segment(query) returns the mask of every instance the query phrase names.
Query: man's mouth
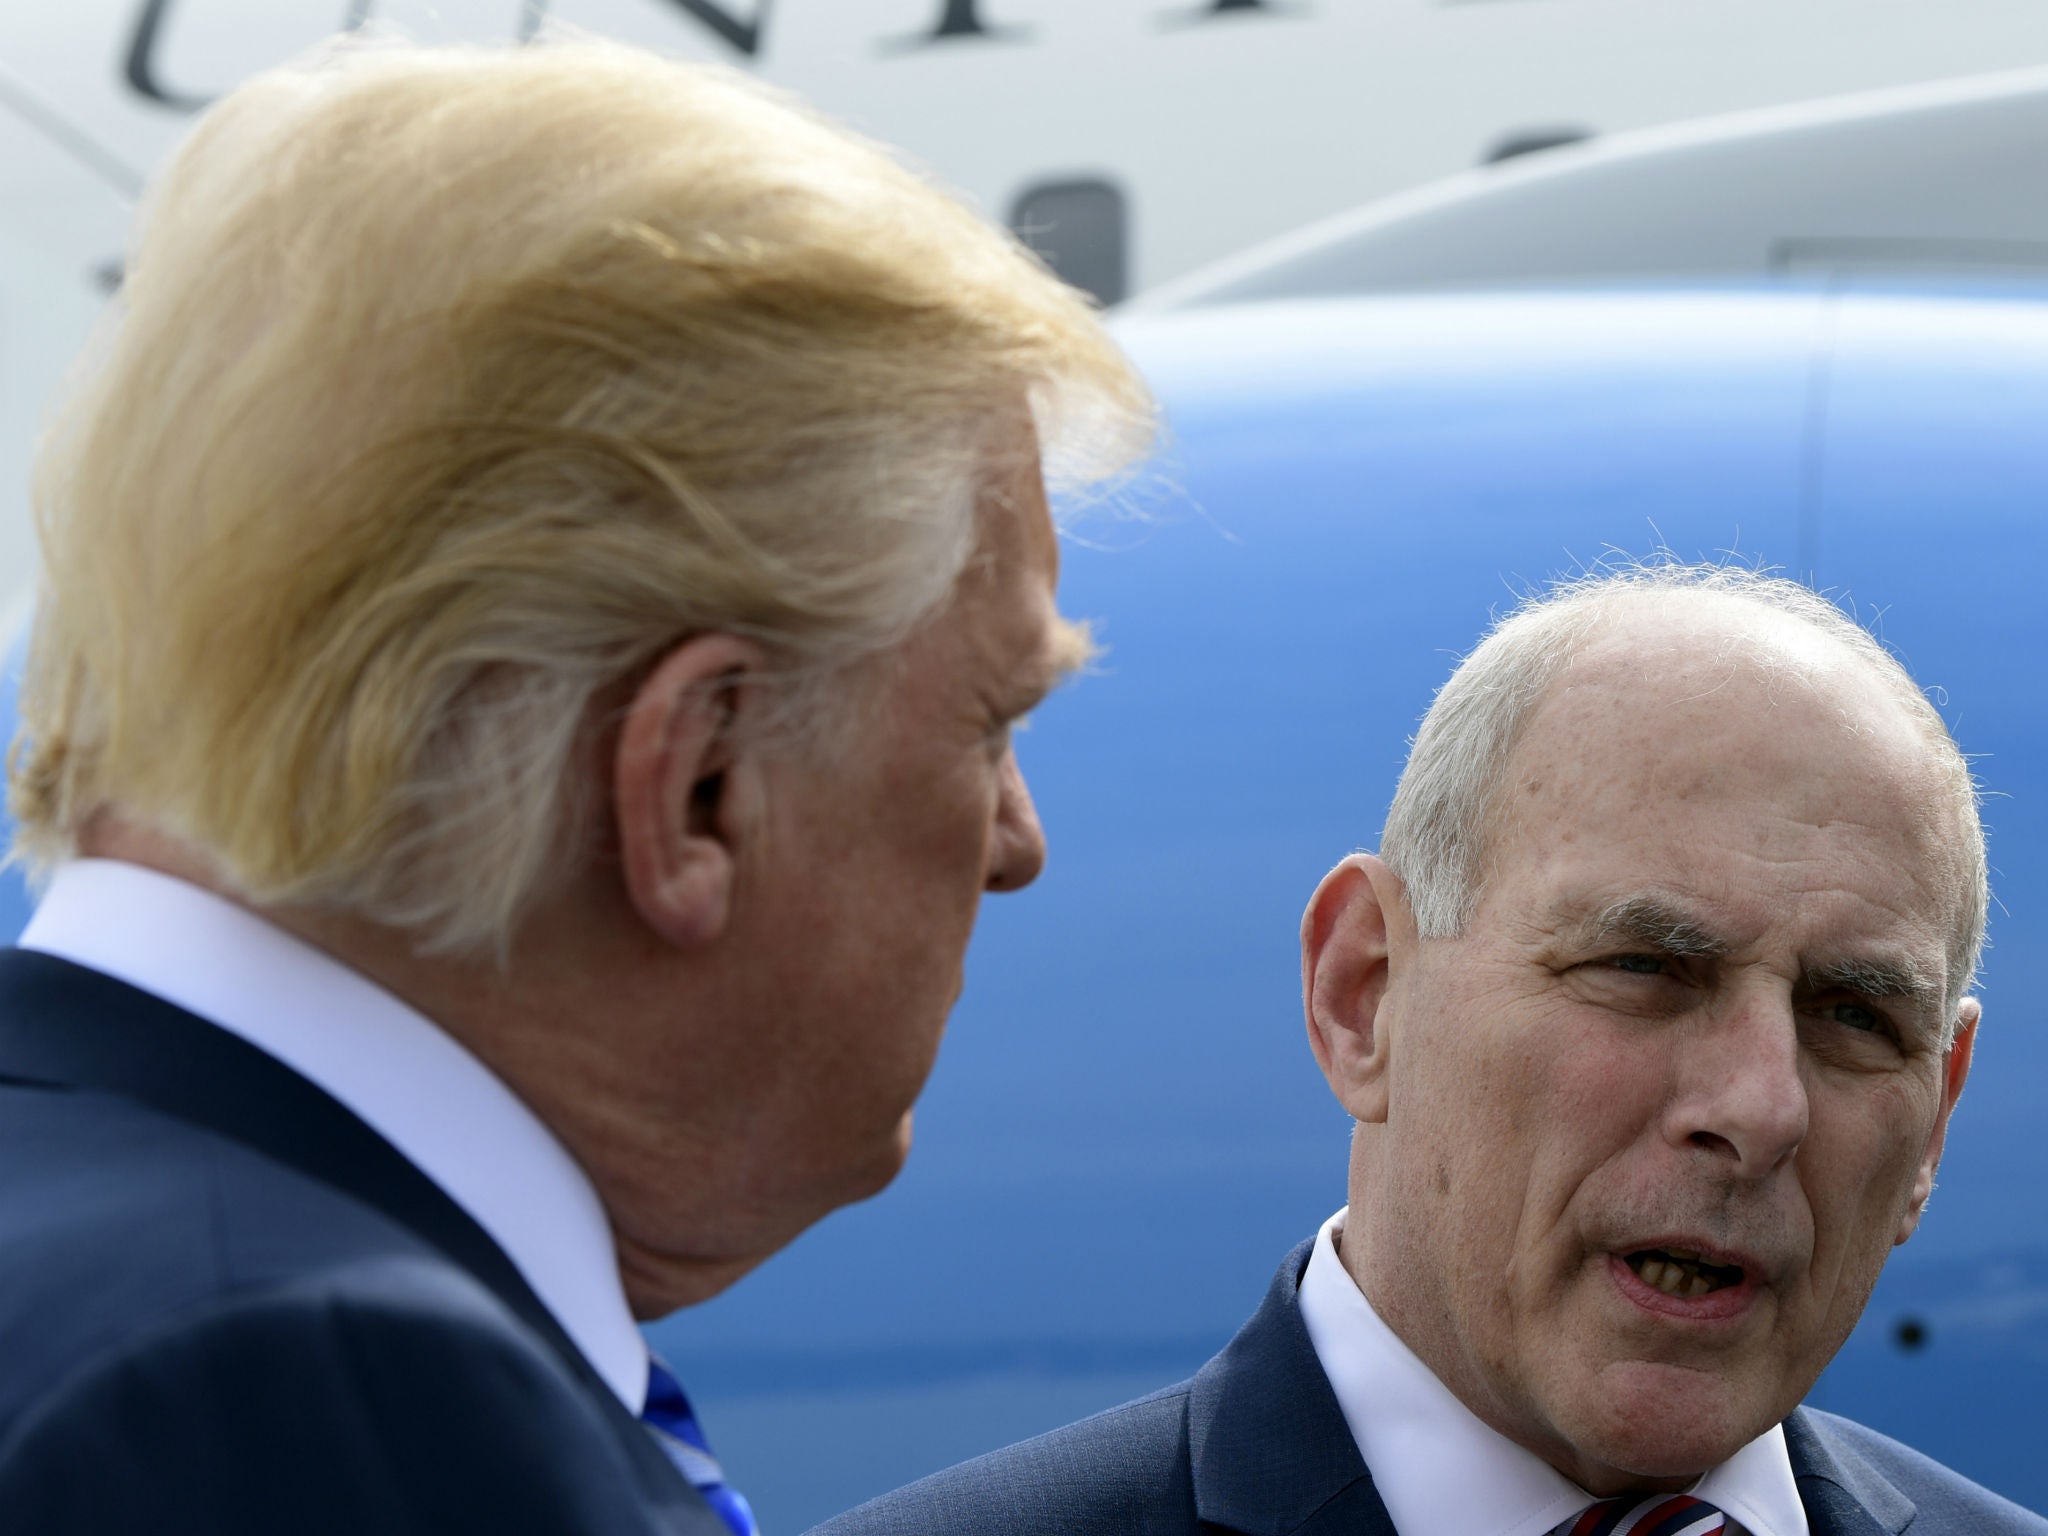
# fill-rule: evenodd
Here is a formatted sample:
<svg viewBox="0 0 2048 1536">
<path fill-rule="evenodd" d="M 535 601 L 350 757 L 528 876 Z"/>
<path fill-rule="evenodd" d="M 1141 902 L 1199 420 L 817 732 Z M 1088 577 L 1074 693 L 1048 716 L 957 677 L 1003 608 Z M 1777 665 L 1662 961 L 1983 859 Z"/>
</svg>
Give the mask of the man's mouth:
<svg viewBox="0 0 2048 1536">
<path fill-rule="evenodd" d="M 1625 1261 L 1638 1278 L 1651 1287 L 1673 1297 L 1696 1299 L 1741 1283 L 1745 1272 L 1740 1266 L 1709 1263 L 1695 1251 L 1675 1248 L 1649 1248 L 1625 1255 Z"/>
</svg>

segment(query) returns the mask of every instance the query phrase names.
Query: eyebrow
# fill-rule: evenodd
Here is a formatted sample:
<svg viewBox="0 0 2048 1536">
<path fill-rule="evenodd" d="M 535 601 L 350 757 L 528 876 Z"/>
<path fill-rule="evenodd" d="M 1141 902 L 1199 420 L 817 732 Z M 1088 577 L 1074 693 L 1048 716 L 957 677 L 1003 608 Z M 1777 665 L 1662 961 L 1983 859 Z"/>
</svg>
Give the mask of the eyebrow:
<svg viewBox="0 0 2048 1536">
<path fill-rule="evenodd" d="M 1941 989 L 1921 968 L 1906 962 L 1880 960 L 1845 959 L 1809 967 L 1801 976 L 1801 986 L 1811 992 L 1844 990 L 1879 999 L 1904 999 L 1917 1006 L 1932 1009 L 1941 1002 Z"/>
<path fill-rule="evenodd" d="M 1569 941 L 1586 948 L 1628 945 L 1680 957 L 1721 958 L 1731 952 L 1731 945 L 1682 908 L 1654 896 L 1637 895 L 1615 902 L 1569 931 Z M 1800 989 L 1810 994 L 1844 990 L 1875 999 L 1903 999 L 1920 1008 L 1935 1009 L 1942 1003 L 1942 988 L 1920 967 L 1904 960 L 1845 958 L 1808 966 L 1800 975 Z"/>
<path fill-rule="evenodd" d="M 1656 897 L 1637 895 L 1618 900 L 1569 930 L 1569 938 L 1575 945 L 1589 948 L 1628 943 L 1675 956 L 1714 958 L 1729 954 L 1730 944 L 1713 934 L 1691 914 Z"/>
<path fill-rule="evenodd" d="M 1055 622 L 1046 679 L 1040 692 L 1049 692 L 1061 682 L 1081 671 L 1100 654 L 1089 622 L 1072 620 L 1060 615 Z"/>
<path fill-rule="evenodd" d="M 1100 653 L 1093 639 L 1090 625 L 1085 621 L 1075 621 L 1056 615 L 1045 645 L 988 702 L 1004 716 L 1022 720 L 1036 711 L 1052 694 L 1086 669 Z"/>
</svg>

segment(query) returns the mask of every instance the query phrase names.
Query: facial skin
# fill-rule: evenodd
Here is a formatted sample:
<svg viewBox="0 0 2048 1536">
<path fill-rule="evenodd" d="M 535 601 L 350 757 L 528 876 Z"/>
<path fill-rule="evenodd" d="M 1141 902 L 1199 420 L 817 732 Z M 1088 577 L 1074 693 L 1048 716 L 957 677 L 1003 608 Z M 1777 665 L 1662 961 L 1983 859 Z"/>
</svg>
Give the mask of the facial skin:
<svg viewBox="0 0 2048 1536">
<path fill-rule="evenodd" d="M 1387 1323 L 1479 1417 L 1595 1494 L 1686 1486 L 1795 1407 L 1857 1320 L 1889 1249 L 1912 1234 L 1931 1189 L 1948 1119 L 1967 1072 L 1978 1007 L 1966 1000 L 1947 1050 L 1941 1004 L 1958 897 L 1941 856 L 1953 818 L 1904 712 L 1876 685 L 1802 635 L 1757 641 L 1797 663 L 1772 670 L 1684 625 L 1638 613 L 1592 643 L 1543 702 L 1516 750 L 1479 907 L 1458 938 L 1418 940 L 1397 877 L 1370 856 L 1347 860 L 1323 882 L 1304 921 L 1310 1038 L 1335 1092 L 1358 1121 L 1342 1255 Z M 1741 1271 L 1739 1281 L 1702 1296 L 1670 1296 L 1639 1278 L 1627 1255 L 1674 1248 Z"/>
<path fill-rule="evenodd" d="M 982 892 L 1022 889 L 1043 867 L 1045 841 L 1011 744 L 1011 730 L 1085 654 L 1085 640 L 1054 608 L 1058 548 L 1035 461 L 984 496 L 981 543 L 950 605 L 897 649 L 855 668 L 846 722 L 798 745 L 753 742 L 723 710 L 748 710 L 749 647 L 728 637 L 711 637 L 706 655 L 676 654 L 668 664 L 692 683 L 738 678 L 706 719 L 702 691 L 669 692 L 659 672 L 629 714 L 616 759 L 624 892 L 647 952 L 621 973 L 644 981 L 623 1039 L 610 1041 L 578 1099 L 633 1118 L 632 1136 L 593 1136 L 590 1157 L 613 1217 L 629 1292 L 644 1316 L 692 1299 L 706 1273 L 725 1283 L 831 1209 L 877 1192 L 899 1171 L 909 1146 L 912 1104 L 932 1068 L 945 1020 L 963 987 L 963 960 Z"/>
<path fill-rule="evenodd" d="M 1087 652 L 1086 634 L 1058 617 L 1054 599 L 1059 554 L 1035 457 L 1021 458 L 981 498 L 980 543 L 949 604 L 892 651 L 858 664 L 841 680 L 846 716 L 809 739 L 760 728 L 778 695 L 771 659 L 752 641 L 717 633 L 687 639 L 605 712 L 616 727 L 592 731 L 588 771 L 608 792 L 607 848 L 522 926 L 502 967 L 494 960 L 418 955 L 406 936 L 328 912 L 263 913 L 375 979 L 454 1035 L 521 1096 L 590 1176 L 612 1222 L 626 1294 L 637 1316 L 652 1318 L 717 1293 L 833 1208 L 878 1192 L 903 1165 L 913 1102 L 931 1070 L 982 893 L 1023 888 L 1042 868 L 1046 842 L 1011 745 L 1010 730 Z M 207 866 L 165 839 L 108 819 L 93 849 L 214 885 Z"/>
</svg>

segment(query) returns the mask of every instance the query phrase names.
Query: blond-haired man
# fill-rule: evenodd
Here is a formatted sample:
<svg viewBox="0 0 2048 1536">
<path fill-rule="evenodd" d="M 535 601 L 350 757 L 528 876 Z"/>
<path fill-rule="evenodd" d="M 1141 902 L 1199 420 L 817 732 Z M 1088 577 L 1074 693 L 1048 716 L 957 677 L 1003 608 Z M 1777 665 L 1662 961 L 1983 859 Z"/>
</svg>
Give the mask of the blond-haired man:
<svg viewBox="0 0 2048 1536">
<path fill-rule="evenodd" d="M 0 1496 L 10 1528 L 56 1531 L 750 1531 L 677 1385 L 646 1354 L 634 1324 L 719 1292 L 831 1208 L 879 1190 L 900 1166 L 981 894 L 1028 884 L 1045 848 L 1006 732 L 1087 648 L 1058 612 L 1044 472 L 1107 473 L 1144 446 L 1148 401 L 1086 307 L 1003 237 L 881 153 L 735 79 L 601 44 L 490 53 L 356 46 L 252 82 L 211 112 L 154 195 L 107 347 L 55 432 L 38 489 L 47 569 L 11 786 L 26 852 L 55 875 L 21 951 L 0 956 Z"/>
</svg>

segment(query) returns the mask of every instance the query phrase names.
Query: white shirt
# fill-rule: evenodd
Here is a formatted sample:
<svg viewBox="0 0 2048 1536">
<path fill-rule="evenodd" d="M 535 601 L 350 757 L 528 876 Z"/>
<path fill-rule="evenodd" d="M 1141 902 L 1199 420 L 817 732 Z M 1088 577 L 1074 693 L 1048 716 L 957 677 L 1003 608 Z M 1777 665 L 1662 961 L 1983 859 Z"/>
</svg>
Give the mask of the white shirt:
<svg viewBox="0 0 2048 1536">
<path fill-rule="evenodd" d="M 1341 1209 L 1322 1226 L 1297 1295 L 1309 1338 L 1395 1527 L 1404 1536 L 1545 1536 L 1595 1500 L 1587 1493 L 1528 1450 L 1503 1437 L 1471 1412 L 1382 1320 L 1348 1273 L 1335 1247 L 1346 1213 Z M 1689 1493 L 1720 1508 L 1729 1518 L 1731 1536 L 1810 1536 L 1780 1427 L 1774 1427 L 1708 1473 Z"/>
<path fill-rule="evenodd" d="M 119 861 L 80 860 L 59 869 L 19 943 L 122 980 L 237 1035 L 326 1091 L 377 1132 L 474 1219 L 508 1256 L 550 1313 L 631 1413 L 644 1407 L 650 1360 L 625 1298 L 607 1217 L 590 1181 L 543 1123 L 484 1065 L 432 1022 L 364 976 L 229 901 L 183 881 Z"/>
</svg>

